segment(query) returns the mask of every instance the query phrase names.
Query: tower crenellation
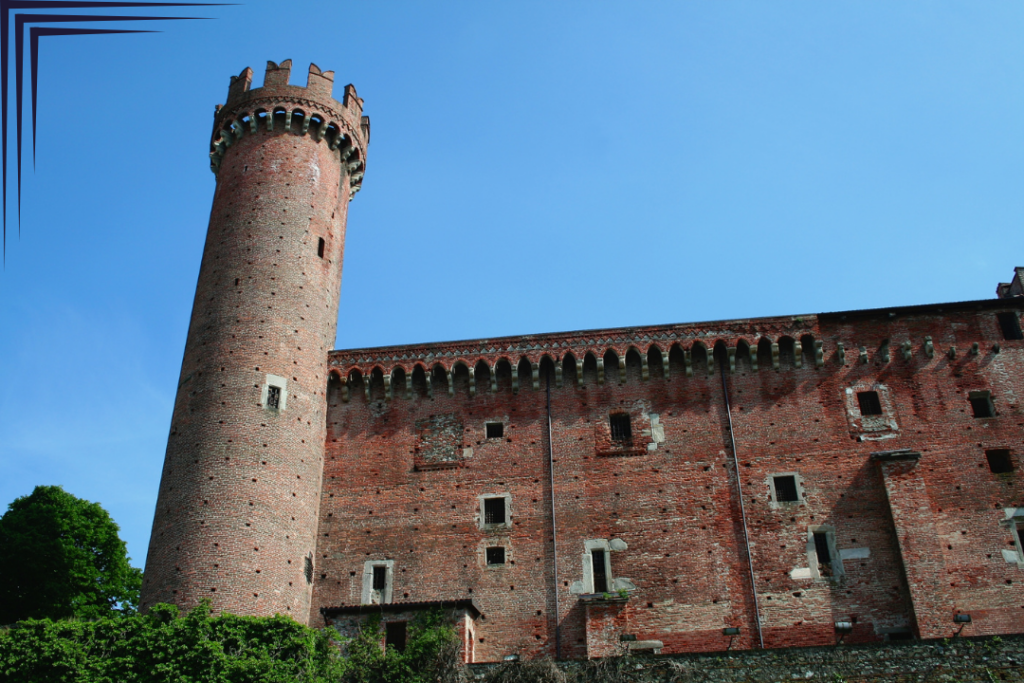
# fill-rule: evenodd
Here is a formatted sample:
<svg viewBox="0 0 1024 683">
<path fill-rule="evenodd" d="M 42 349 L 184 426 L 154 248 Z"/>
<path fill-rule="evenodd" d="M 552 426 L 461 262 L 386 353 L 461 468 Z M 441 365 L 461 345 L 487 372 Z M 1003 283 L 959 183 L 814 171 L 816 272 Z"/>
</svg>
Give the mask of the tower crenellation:
<svg viewBox="0 0 1024 683">
<path fill-rule="evenodd" d="M 299 135 L 309 135 L 317 142 L 324 141 L 332 150 L 339 150 L 349 176 L 350 192 L 352 196 L 360 190 L 365 167 L 366 150 L 369 140 L 369 118 L 362 115 L 363 100 L 359 98 L 353 85 L 345 86 L 341 103 L 333 98 L 334 71 L 321 71 L 316 64 L 310 64 L 306 87 L 290 85 L 291 60 L 285 60 L 279 64 L 268 60 L 263 87 L 251 89 L 253 70 L 247 66 L 237 77 L 232 75 L 226 104 L 216 106 L 210 149 L 211 171 L 218 173 L 226 150 L 246 135 L 264 131 L 284 130 Z"/>
</svg>

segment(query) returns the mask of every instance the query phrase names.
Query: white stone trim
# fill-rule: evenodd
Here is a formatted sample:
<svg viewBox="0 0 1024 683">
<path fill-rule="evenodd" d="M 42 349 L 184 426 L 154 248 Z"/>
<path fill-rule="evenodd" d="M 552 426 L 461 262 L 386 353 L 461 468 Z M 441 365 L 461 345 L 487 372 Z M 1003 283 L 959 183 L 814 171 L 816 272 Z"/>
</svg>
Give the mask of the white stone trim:
<svg viewBox="0 0 1024 683">
<path fill-rule="evenodd" d="M 373 604 L 390 604 L 392 600 L 394 576 L 394 560 L 369 560 L 364 563 L 361 598 L 360 604 L 366 605 Z M 373 579 L 374 567 L 386 567 L 386 584 L 383 592 L 373 589 Z"/>
<path fill-rule="evenodd" d="M 287 379 L 283 377 L 267 373 L 261 390 L 260 404 L 267 410 L 275 410 L 267 405 L 268 394 L 270 385 L 280 388 L 280 396 L 279 405 L 276 411 L 281 413 L 286 409 L 288 392 L 287 387 Z"/>
</svg>

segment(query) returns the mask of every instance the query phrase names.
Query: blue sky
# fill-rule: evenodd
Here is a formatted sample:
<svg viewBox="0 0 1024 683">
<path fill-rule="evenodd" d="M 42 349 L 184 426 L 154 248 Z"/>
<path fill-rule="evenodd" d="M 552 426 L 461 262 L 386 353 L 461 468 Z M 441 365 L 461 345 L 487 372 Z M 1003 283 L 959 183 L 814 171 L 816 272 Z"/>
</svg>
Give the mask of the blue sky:
<svg viewBox="0 0 1024 683">
<path fill-rule="evenodd" d="M 355 83 L 374 126 L 364 187 L 351 206 L 337 347 L 342 348 L 590 328 L 750 317 L 986 298 L 1024 262 L 1024 40 L 1024 5 L 1017 2 L 462 2 L 286 3 L 255 0 L 238 6 L 158 13 L 216 20 L 119 25 L 161 34 L 42 38 L 40 54 L 38 163 L 27 162 L 20 235 L 14 208 L 9 205 L 6 262 L 0 280 L 0 509 L 38 484 L 56 484 L 107 507 L 120 525 L 136 565 L 144 561 L 175 389 L 215 181 L 206 159 L 214 105 L 224 101 L 230 76 L 252 65 L 259 86 L 266 60 L 293 59 L 293 83 L 304 84 L 309 61 L 336 72 L 336 86 Z"/>
</svg>

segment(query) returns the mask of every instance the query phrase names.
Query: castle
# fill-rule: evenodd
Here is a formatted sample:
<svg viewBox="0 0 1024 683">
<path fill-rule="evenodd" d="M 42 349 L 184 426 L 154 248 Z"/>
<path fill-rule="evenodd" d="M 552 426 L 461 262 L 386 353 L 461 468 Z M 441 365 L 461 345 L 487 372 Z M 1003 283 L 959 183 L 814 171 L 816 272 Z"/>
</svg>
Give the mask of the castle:
<svg viewBox="0 0 1024 683">
<path fill-rule="evenodd" d="M 990 300 L 820 314 L 615 329 L 354 350 L 334 350 L 348 203 L 360 188 L 371 127 L 353 86 L 333 100 L 333 74 L 311 65 L 306 88 L 289 85 L 290 61 L 268 65 L 263 88 L 251 89 L 251 68 L 232 78 L 226 104 L 216 109 L 210 157 L 217 184 L 173 415 L 145 575 L 142 606 L 168 601 L 187 608 L 208 597 L 217 610 L 253 615 L 286 614 L 303 623 L 352 629 L 369 614 L 381 614 L 389 641 L 401 647 L 406 622 L 419 611 L 442 607 L 457 621 L 466 661 L 496 661 L 508 657 L 597 658 L 627 649 L 668 653 L 1024 632 L 1024 491 L 1020 471 L 1024 449 L 1024 268 Z"/>
</svg>

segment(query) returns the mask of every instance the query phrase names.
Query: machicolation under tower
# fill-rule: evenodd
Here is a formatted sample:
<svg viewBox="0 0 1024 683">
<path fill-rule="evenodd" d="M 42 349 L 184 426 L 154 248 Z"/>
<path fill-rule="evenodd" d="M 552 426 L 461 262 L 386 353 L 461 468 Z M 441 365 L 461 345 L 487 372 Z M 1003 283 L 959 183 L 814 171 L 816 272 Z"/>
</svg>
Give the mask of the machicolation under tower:
<svg viewBox="0 0 1024 683">
<path fill-rule="evenodd" d="M 288 85 L 291 61 L 268 63 L 263 88 L 250 89 L 253 71 L 248 68 L 231 80 L 226 104 L 216 108 L 209 160 L 217 182 L 174 409 L 142 591 L 142 608 L 164 601 L 188 608 L 208 597 L 216 610 L 251 615 L 287 614 L 307 624 L 315 562 L 316 536 L 325 439 L 326 359 L 335 342 L 348 203 L 361 186 L 370 128 L 353 85 L 346 85 L 341 103 L 332 97 L 333 75 L 311 64 L 306 87 Z"/>
</svg>

